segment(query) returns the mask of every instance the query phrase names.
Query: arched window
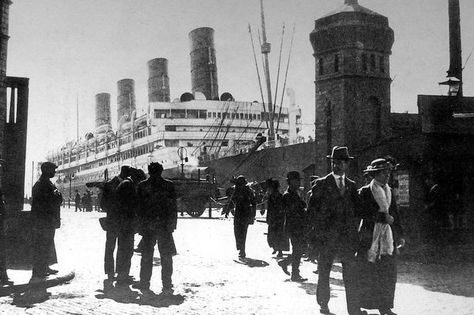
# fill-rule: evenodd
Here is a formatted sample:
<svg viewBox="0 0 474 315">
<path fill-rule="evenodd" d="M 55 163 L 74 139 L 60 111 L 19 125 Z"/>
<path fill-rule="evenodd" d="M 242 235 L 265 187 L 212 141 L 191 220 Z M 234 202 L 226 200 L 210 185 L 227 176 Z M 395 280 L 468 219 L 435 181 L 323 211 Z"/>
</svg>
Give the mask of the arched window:
<svg viewBox="0 0 474 315">
<path fill-rule="evenodd" d="M 362 71 L 367 71 L 368 68 L 367 63 L 367 56 L 366 54 L 362 54 L 361 58 L 362 64 Z"/>
<path fill-rule="evenodd" d="M 324 65 L 323 58 L 319 58 L 318 65 L 319 68 L 318 73 L 319 75 L 323 75 L 324 73 Z"/>
<path fill-rule="evenodd" d="M 334 58 L 334 72 L 339 72 L 339 55 L 336 54 Z"/>
<path fill-rule="evenodd" d="M 382 112 L 381 103 L 376 97 L 372 96 L 368 98 L 368 106 L 369 112 L 372 112 L 374 116 L 373 117 L 373 122 L 372 131 L 374 134 L 374 139 L 379 141 L 382 135 Z"/>
</svg>

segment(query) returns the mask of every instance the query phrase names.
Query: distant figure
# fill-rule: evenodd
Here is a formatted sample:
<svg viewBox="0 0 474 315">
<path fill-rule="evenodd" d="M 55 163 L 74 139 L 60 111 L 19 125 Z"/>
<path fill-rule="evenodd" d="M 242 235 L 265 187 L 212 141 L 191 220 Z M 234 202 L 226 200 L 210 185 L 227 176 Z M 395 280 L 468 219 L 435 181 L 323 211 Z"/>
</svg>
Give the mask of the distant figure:
<svg viewBox="0 0 474 315">
<path fill-rule="evenodd" d="M 140 233 L 143 237 L 142 240 L 140 272 L 140 282 L 132 286 L 141 290 L 149 290 L 152 273 L 153 263 L 153 256 L 155 243 L 158 243 L 158 248 L 161 260 L 161 268 L 162 292 L 165 294 L 173 294 L 172 276 L 173 270 L 173 256 L 176 255 L 176 249 L 172 233 L 176 229 L 177 221 L 177 207 L 175 185 L 170 181 L 162 178 L 163 166 L 159 163 L 151 163 L 148 167 L 149 178 L 139 183 L 137 188 L 138 208 L 138 215 L 140 222 Z"/>
<path fill-rule="evenodd" d="M 119 243 L 127 242 L 128 235 L 127 232 L 128 212 L 122 214 L 116 190 L 120 183 L 121 183 L 129 177 L 131 173 L 131 167 L 126 165 L 121 167 L 121 171 L 119 175 L 114 177 L 104 185 L 103 194 L 101 201 L 101 207 L 106 213 L 106 238 L 104 262 L 104 270 L 109 280 L 115 279 L 115 272 L 117 271 L 122 268 L 121 261 L 118 260 L 120 256 L 117 252 L 117 270 L 115 268 L 114 253 L 117 241 Z"/>
<path fill-rule="evenodd" d="M 449 227 L 448 200 L 448 196 L 445 189 L 438 184 L 433 178 L 430 177 L 425 180 L 428 190 L 425 201 L 425 212 L 427 216 L 426 233 L 426 241 L 429 243 L 439 244 L 442 239 L 440 232 L 443 228 Z"/>
<path fill-rule="evenodd" d="M 31 214 L 33 246 L 33 263 L 32 278 L 43 278 L 49 275 L 59 272 L 48 267 L 51 259 L 51 253 L 55 254 L 54 241 L 55 229 L 60 228 L 60 207 L 63 200 L 61 193 L 49 179 L 55 176 L 56 165 L 50 162 L 44 162 L 41 166 L 41 175 L 39 179 L 34 185 L 32 193 L 32 201 Z M 53 261 L 56 262 L 55 256 Z"/>
<path fill-rule="evenodd" d="M 306 245 L 305 235 L 307 223 L 305 195 L 300 189 L 301 179 L 299 172 L 295 171 L 290 171 L 287 175 L 288 188 L 283 195 L 282 199 L 282 203 L 285 213 L 285 229 L 291 241 L 292 249 L 292 254 L 278 263 L 279 266 L 282 267 L 283 271 L 288 274 L 287 267 L 291 262 L 292 268 L 291 277 L 291 281 L 298 282 L 303 282 L 308 279 L 301 277 L 299 268 L 302 255 L 305 249 Z"/>
<path fill-rule="evenodd" d="M 235 179 L 235 188 L 231 197 L 230 198 L 230 202 L 234 203 L 235 207 L 234 224 L 234 234 L 239 258 L 245 258 L 246 256 L 245 246 L 248 227 L 249 225 L 254 223 L 256 212 L 256 202 L 254 193 L 251 188 L 247 185 L 247 181 L 242 174 Z"/>
<path fill-rule="evenodd" d="M 357 279 L 358 281 L 357 264 L 355 257 L 358 244 L 358 233 L 357 228 L 360 220 L 356 217 L 358 201 L 358 196 L 355 182 L 346 176 L 350 160 L 354 158 L 349 156 L 348 148 L 336 146 L 332 149 L 332 154 L 326 158 L 331 159 L 332 172 L 324 177 L 316 180 L 314 184 L 308 206 L 311 223 L 314 233 L 315 245 L 319 251 L 318 264 L 318 272 L 319 276 L 316 294 L 321 314 L 330 314 L 328 303 L 330 299 L 330 286 L 329 282 L 331 269 L 336 256 L 341 259 L 343 271 L 343 278 L 346 294 L 347 310 L 350 315 L 368 314 L 364 311 L 360 311 L 358 299 Z"/>
<path fill-rule="evenodd" d="M 267 179 L 266 183 L 268 196 L 267 203 L 267 212 L 266 221 L 268 225 L 267 241 L 270 247 L 277 253 L 277 257 L 283 257 L 282 251 L 289 251 L 289 240 L 284 230 L 285 214 L 282 202 L 282 195 L 279 191 L 280 185 L 278 181 L 279 180 Z"/>
<path fill-rule="evenodd" d="M 75 201 L 75 212 L 82 211 L 81 206 L 81 197 L 78 191 L 79 190 L 76 190 Z"/>
<path fill-rule="evenodd" d="M 0 189 L 0 286 L 11 285 L 14 283 L 9 279 L 7 272 L 6 263 L 6 255 L 5 234 L 5 229 L 4 224 L 6 214 L 5 211 L 5 206 L 3 198 L 3 194 Z"/>
<path fill-rule="evenodd" d="M 360 306 L 367 309 L 378 309 L 381 315 L 397 315 L 391 310 L 394 306 L 394 296 L 397 278 L 396 264 L 397 246 L 403 246 L 405 242 L 403 238 L 399 215 L 397 209 L 395 199 L 392 193 L 392 189 L 388 184 L 392 167 L 389 161 L 382 159 L 375 159 L 365 170 L 373 175 L 373 180 L 367 185 L 361 188 L 359 192 L 360 202 L 360 214 L 363 220 L 359 230 L 359 236 L 360 242 L 357 255 L 360 262 L 359 289 L 360 295 Z"/>
</svg>

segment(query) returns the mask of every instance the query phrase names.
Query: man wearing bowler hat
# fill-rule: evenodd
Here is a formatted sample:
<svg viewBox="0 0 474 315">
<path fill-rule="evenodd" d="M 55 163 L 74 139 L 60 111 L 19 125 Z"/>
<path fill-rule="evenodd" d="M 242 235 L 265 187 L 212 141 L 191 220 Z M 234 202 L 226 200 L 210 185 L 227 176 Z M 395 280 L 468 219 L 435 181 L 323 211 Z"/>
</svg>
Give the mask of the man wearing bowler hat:
<svg viewBox="0 0 474 315">
<path fill-rule="evenodd" d="M 312 188 L 311 196 L 308 205 L 308 210 L 311 214 L 311 223 L 314 234 L 315 245 L 319 250 L 318 266 L 319 276 L 316 295 L 321 314 L 330 314 L 328 304 L 330 297 L 329 277 L 333 262 L 336 256 L 340 258 L 342 263 L 348 313 L 352 315 L 368 314 L 360 310 L 357 286 L 357 266 L 355 256 L 358 243 L 358 237 L 357 230 L 359 221 L 355 215 L 358 202 L 358 196 L 355 182 L 348 178 L 346 174 L 351 158 L 347 147 L 335 146 L 332 150 L 332 154 L 326 157 L 331 158 L 332 172 L 324 177 L 317 180 Z"/>
<path fill-rule="evenodd" d="M 288 274 L 287 267 L 291 261 L 292 268 L 291 281 L 298 282 L 303 282 L 307 280 L 300 275 L 299 270 L 301 257 L 305 248 L 306 214 L 306 209 L 305 196 L 300 189 L 301 178 L 299 172 L 295 171 L 291 171 L 287 173 L 288 188 L 283 195 L 282 200 L 286 218 L 285 229 L 291 241 L 292 249 L 292 254 L 278 263 L 284 272 Z"/>
</svg>

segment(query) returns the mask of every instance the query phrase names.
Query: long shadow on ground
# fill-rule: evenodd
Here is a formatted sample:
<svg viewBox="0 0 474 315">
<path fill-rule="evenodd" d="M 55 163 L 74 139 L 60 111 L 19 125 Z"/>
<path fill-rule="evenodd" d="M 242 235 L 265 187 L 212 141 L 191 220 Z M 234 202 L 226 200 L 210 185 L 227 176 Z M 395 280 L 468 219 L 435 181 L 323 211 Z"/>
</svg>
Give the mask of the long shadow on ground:
<svg viewBox="0 0 474 315">
<path fill-rule="evenodd" d="M 104 290 L 97 290 L 101 293 L 94 296 L 98 299 L 110 299 L 120 303 L 126 303 L 142 305 L 147 305 L 158 308 L 163 307 L 168 307 L 172 305 L 179 305 L 183 303 L 185 299 L 183 295 L 177 294 L 178 295 L 170 294 L 155 294 L 153 291 L 149 290 L 139 292 L 137 291 L 131 290 L 129 286 L 114 286 L 110 280 L 104 280 Z"/>
</svg>

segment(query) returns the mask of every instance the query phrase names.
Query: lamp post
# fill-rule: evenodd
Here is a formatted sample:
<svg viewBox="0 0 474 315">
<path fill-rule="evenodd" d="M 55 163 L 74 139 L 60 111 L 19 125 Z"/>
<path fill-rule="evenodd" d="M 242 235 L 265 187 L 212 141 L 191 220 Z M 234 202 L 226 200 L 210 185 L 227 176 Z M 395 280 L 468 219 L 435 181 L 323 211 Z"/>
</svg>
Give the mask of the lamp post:
<svg viewBox="0 0 474 315">
<path fill-rule="evenodd" d="M 185 147 L 179 147 L 177 151 L 179 158 L 180 156 L 181 164 L 181 177 L 185 178 L 184 177 L 184 162 L 188 162 L 187 151 Z"/>
</svg>

